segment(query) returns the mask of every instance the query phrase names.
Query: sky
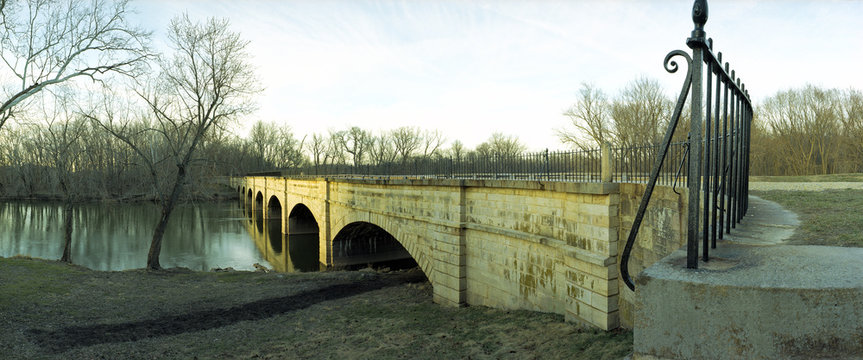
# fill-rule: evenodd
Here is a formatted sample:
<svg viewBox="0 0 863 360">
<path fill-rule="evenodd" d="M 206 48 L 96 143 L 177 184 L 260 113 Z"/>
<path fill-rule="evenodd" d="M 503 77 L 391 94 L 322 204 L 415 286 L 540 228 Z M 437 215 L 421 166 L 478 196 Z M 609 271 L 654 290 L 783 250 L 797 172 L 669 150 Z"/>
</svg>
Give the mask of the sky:
<svg viewBox="0 0 863 360">
<path fill-rule="evenodd" d="M 662 62 L 668 51 L 687 48 L 685 42 L 692 29 L 691 0 L 587 1 L 498 1 L 230 0 L 143 0 L 131 4 L 137 12 L 131 20 L 152 31 L 155 48 L 169 52 L 166 30 L 171 18 L 186 12 L 192 19 L 229 18 L 231 29 L 250 42 L 248 49 L 264 90 L 257 98 L 258 111 L 243 119 L 237 132 L 243 136 L 256 120 L 288 125 L 298 137 L 356 126 L 377 132 L 407 126 L 441 131 L 449 142 L 459 140 L 470 149 L 488 139 L 494 131 L 516 136 L 532 151 L 567 148 L 555 136 L 555 129 L 565 128 L 570 120 L 561 114 L 575 102 L 580 83 L 591 83 L 612 96 L 640 76 L 658 80 L 669 97 L 677 97 L 684 75 L 665 73 Z M 714 52 L 720 51 L 745 84 L 755 104 L 777 92 L 810 84 L 830 88 L 863 88 L 863 0 L 762 0 L 709 1 L 709 17 L 704 30 L 714 41 Z"/>
</svg>

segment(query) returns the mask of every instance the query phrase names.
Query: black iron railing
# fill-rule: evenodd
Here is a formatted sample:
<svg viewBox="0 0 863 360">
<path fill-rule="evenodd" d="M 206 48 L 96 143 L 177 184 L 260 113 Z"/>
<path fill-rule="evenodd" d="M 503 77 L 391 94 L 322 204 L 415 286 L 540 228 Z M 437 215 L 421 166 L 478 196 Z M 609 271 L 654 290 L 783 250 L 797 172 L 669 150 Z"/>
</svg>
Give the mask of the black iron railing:
<svg viewBox="0 0 863 360">
<path fill-rule="evenodd" d="M 329 163 L 303 166 L 271 171 L 249 173 L 248 176 L 261 176 L 355 178 L 401 178 L 531 180 L 573 182 L 602 182 L 647 183 L 652 165 L 661 147 L 657 144 L 631 147 L 613 147 L 607 145 L 599 149 L 571 151 L 542 151 L 509 155 L 472 153 L 459 157 L 417 157 L 404 160 L 359 164 Z M 671 186 L 687 177 L 687 167 L 683 163 L 688 147 L 686 141 L 670 144 L 668 155 L 670 160 L 660 170 L 659 184 Z"/>
<path fill-rule="evenodd" d="M 614 163 L 613 181 L 623 183 L 648 183 L 652 168 L 662 148 L 660 145 L 646 145 L 644 146 L 612 148 L 610 153 Z M 673 185 L 676 180 L 686 179 L 688 167 L 684 163 L 688 150 L 688 142 L 674 142 L 669 145 L 667 159 L 661 166 L 657 183 L 667 185 Z"/>
<path fill-rule="evenodd" d="M 674 74 L 678 69 L 678 65 L 672 58 L 679 57 L 686 61 L 687 74 L 663 142 L 662 150 L 656 155 L 646 189 L 621 256 L 620 269 L 623 280 L 630 289 L 635 289 L 628 271 L 628 262 L 634 242 L 655 184 L 663 176 L 661 170 L 667 157 L 674 163 L 676 154 L 672 149 L 671 139 L 690 90 L 692 91 L 687 173 L 686 178 L 689 191 L 687 229 L 687 268 L 698 268 L 699 238 L 701 239 L 702 261 L 709 261 L 709 248 L 715 248 L 717 237 L 721 239 L 723 232 L 727 233 L 742 219 L 748 208 L 748 187 L 750 134 L 752 115 L 752 105 L 747 91 L 733 70 L 729 72 L 729 63 L 722 63 L 722 54 L 714 55 L 712 49 L 713 41 L 705 37 L 704 26 L 708 17 L 707 0 L 695 0 L 692 15 L 695 27 L 686 43 L 692 50 L 692 56 L 681 50 L 672 51 L 666 57 L 664 63 L 667 71 Z"/>
<path fill-rule="evenodd" d="M 602 182 L 602 164 L 601 149 L 574 151 L 546 151 L 514 154 L 510 155 L 470 153 L 459 157 L 416 157 L 403 160 L 356 164 L 321 164 L 296 167 L 274 171 L 252 173 L 248 175 L 261 175 L 303 177 L 319 177 L 364 178 L 387 177 L 422 178 L 457 179 L 494 179 L 563 181 L 576 182 Z"/>
</svg>

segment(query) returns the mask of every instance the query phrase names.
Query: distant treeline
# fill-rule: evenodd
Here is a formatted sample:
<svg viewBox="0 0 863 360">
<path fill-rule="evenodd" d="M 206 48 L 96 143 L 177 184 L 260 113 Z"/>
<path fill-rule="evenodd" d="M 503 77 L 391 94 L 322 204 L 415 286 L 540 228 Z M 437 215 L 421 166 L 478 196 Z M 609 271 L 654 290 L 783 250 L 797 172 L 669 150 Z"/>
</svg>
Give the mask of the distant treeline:
<svg viewBox="0 0 863 360">
<path fill-rule="evenodd" d="M 826 89 L 810 85 L 802 88 L 782 91 L 768 98 L 756 108 L 752 132 L 752 152 L 751 175 L 803 175 L 863 172 L 863 93 L 856 89 Z"/>
<path fill-rule="evenodd" d="M 224 128 L 213 128 L 203 139 L 187 171 L 185 198 L 209 198 L 221 191 L 212 181 L 217 177 L 312 165 L 381 165 L 420 159 L 514 156 L 522 154 L 526 149 L 517 137 L 495 133 L 485 142 L 473 149 L 466 149 L 459 140 L 448 143 L 439 131 L 408 127 L 375 131 L 354 127 L 298 138 L 288 126 L 267 122 L 256 122 L 247 136 L 239 136 Z M 0 133 L 0 198 L 63 198 L 63 184 L 79 199 L 157 199 L 170 183 L 156 184 L 140 154 L 108 131 L 102 123 L 78 114 L 45 116 L 7 125 Z M 751 173 L 755 175 L 797 175 L 863 172 L 863 94 L 858 90 L 825 90 L 815 86 L 778 92 L 756 107 L 752 131 L 752 153 Z M 575 148 L 598 148 L 600 142 L 608 142 L 617 148 L 658 142 L 671 111 L 671 100 L 663 96 L 656 81 L 639 78 L 610 101 L 602 91 L 589 85 L 583 85 L 579 99 L 565 114 L 573 121 L 570 128 L 558 130 L 561 140 Z M 170 178 L 177 170 L 171 159 L 171 144 L 147 131 L 126 131 L 126 136 L 152 159 L 159 178 Z M 685 113 L 675 137 L 684 141 L 688 125 Z M 129 129 L 149 127 L 142 121 L 125 125 Z"/>
<path fill-rule="evenodd" d="M 473 149 L 466 149 L 457 139 L 444 148 L 446 140 L 440 132 L 411 127 L 374 131 L 354 127 L 299 138 L 293 134 L 289 126 L 259 121 L 253 125 L 248 136 L 239 136 L 219 127 L 205 136 L 187 172 L 185 198 L 211 198 L 221 190 L 212 181 L 218 177 L 311 165 L 375 165 L 421 159 L 450 157 L 458 159 L 471 155 L 482 157 L 519 155 L 526 149 L 517 137 L 495 133 L 485 142 Z M 38 119 L 5 127 L 0 133 L 0 198 L 63 198 L 61 179 L 65 179 L 77 199 L 156 200 L 160 190 L 152 179 L 149 168 L 132 148 L 112 135 L 96 122 L 79 115 L 72 121 L 45 121 Z M 160 179 L 171 177 L 176 171 L 175 164 L 171 163 L 171 144 L 147 132 L 128 131 L 131 143 L 144 144 L 146 155 L 153 160 Z M 146 128 L 145 123 L 133 124 L 127 128 Z"/>
<path fill-rule="evenodd" d="M 751 175 L 803 175 L 863 172 L 863 93 L 855 89 L 825 89 L 811 85 L 802 88 L 780 91 L 756 105 L 751 134 Z M 589 84 L 582 84 L 577 100 L 564 114 L 572 120 L 568 127 L 556 130 L 561 141 L 575 148 L 597 148 L 600 143 L 607 142 L 613 146 L 624 148 L 647 144 L 657 144 L 666 128 L 673 109 L 672 100 L 664 95 L 657 81 L 645 78 L 640 78 L 633 81 L 613 97 L 607 96 L 603 90 Z M 678 127 L 674 135 L 676 141 L 686 141 L 689 124 L 689 103 L 683 109 Z"/>
</svg>

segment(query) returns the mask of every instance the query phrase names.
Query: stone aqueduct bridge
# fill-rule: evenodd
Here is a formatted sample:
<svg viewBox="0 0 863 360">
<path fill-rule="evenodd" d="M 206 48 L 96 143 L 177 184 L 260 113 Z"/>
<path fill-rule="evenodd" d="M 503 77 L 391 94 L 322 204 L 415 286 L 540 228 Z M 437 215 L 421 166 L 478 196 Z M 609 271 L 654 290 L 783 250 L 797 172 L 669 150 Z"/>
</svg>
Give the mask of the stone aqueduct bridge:
<svg viewBox="0 0 863 360">
<path fill-rule="evenodd" d="M 260 176 L 231 178 L 231 184 L 252 208 L 263 210 L 265 218 L 279 218 L 284 234 L 317 233 L 320 263 L 330 267 L 385 260 L 404 255 L 404 249 L 417 262 L 432 284 L 434 301 L 444 305 L 461 306 L 469 304 L 509 309 L 523 309 L 564 314 L 567 320 L 583 321 L 604 329 L 632 326 L 634 295 L 618 277 L 619 256 L 645 185 L 610 183 L 578 183 L 514 180 L 456 180 L 396 178 L 361 179 L 341 178 L 300 178 Z M 630 262 L 633 274 L 679 248 L 686 241 L 680 229 L 685 229 L 687 192 L 681 189 L 679 194 L 666 187 L 657 187 Z M 363 229 L 381 229 L 401 245 L 395 247 L 362 239 Z"/>
</svg>

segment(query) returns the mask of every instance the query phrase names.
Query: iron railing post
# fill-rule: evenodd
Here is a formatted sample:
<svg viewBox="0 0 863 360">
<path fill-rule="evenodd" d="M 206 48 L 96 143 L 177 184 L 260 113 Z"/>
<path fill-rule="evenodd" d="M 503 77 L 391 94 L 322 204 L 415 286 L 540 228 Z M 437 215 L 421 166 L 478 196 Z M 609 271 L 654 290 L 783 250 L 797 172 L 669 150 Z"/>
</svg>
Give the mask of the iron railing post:
<svg viewBox="0 0 863 360">
<path fill-rule="evenodd" d="M 703 214 L 702 239 L 702 261 L 708 261 L 709 257 L 709 233 L 712 223 L 712 219 L 710 210 L 711 206 L 710 186 L 713 181 L 712 170 L 711 166 L 712 160 L 711 155 L 716 153 L 711 151 L 712 138 L 711 127 L 712 116 L 711 107 L 713 98 L 712 95 L 713 63 L 712 61 L 707 64 L 706 71 L 707 76 L 705 89 L 706 91 L 705 99 L 706 103 L 704 109 L 704 138 L 703 185 Z M 712 39 L 708 39 L 708 48 L 712 50 Z"/>
<path fill-rule="evenodd" d="M 549 150 L 545 149 L 544 155 L 545 167 L 545 177 L 547 181 L 550 180 L 550 169 L 549 154 Z"/>
<path fill-rule="evenodd" d="M 704 49 L 706 42 L 706 34 L 704 30 L 704 25 L 708 18 L 708 12 L 706 0 L 696 0 L 693 6 L 692 17 L 695 27 L 687 41 L 687 45 L 692 49 L 692 89 L 690 135 L 689 174 L 687 179 L 689 192 L 688 207 L 687 246 L 687 268 L 698 268 L 699 225 L 701 166 L 702 161 L 701 156 L 702 121 L 703 115 L 702 103 L 703 99 L 702 90 L 704 54 Z"/>
<path fill-rule="evenodd" d="M 713 116 L 714 132 L 713 151 L 714 155 L 713 164 L 713 177 L 711 199 L 711 248 L 716 248 L 717 231 L 721 234 L 721 229 L 719 226 L 719 217 L 721 217 L 721 213 L 717 213 L 719 192 L 719 183 L 721 179 L 721 170 L 719 161 L 720 157 L 720 133 L 719 129 L 720 119 L 721 85 L 721 77 L 717 77 L 715 92 L 715 109 L 707 109 L 707 111 L 715 111 Z M 718 56 L 718 61 L 712 67 L 712 71 L 718 74 L 721 69 L 716 69 L 717 66 L 721 68 L 722 58 L 721 51 Z"/>
</svg>

